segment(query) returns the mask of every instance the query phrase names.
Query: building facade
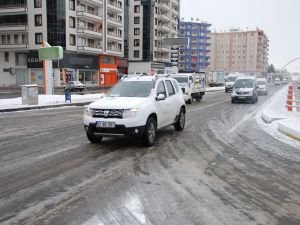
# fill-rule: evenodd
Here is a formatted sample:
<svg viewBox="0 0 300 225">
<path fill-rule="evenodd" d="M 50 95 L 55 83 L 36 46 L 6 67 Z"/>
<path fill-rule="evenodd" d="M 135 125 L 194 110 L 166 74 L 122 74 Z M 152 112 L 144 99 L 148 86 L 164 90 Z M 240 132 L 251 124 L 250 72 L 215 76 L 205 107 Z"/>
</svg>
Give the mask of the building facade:
<svg viewBox="0 0 300 225">
<path fill-rule="evenodd" d="M 123 0 L 10 0 L 0 1 L 0 85 L 15 85 L 35 83 L 43 85 L 41 63 L 38 59 L 37 54 L 37 50 L 42 44 L 45 41 L 54 46 L 62 46 L 64 50 L 64 58 L 58 62 L 53 63 L 54 68 L 53 73 L 55 80 L 55 86 L 63 85 L 70 80 L 79 80 L 88 85 L 98 85 L 104 83 L 106 75 L 114 81 L 117 76 L 117 59 L 124 56 L 124 7 Z"/>
<path fill-rule="evenodd" d="M 225 73 L 236 72 L 246 73 L 251 74 L 266 74 L 268 67 L 268 53 L 269 41 L 266 35 L 263 30 L 256 29 L 258 30 L 248 31 L 232 30 L 228 32 L 216 33 L 211 33 L 211 64 L 209 70 L 212 71 L 225 71 Z"/>
<path fill-rule="evenodd" d="M 182 37 L 189 38 L 189 46 L 180 47 L 179 54 L 179 72 L 196 72 L 203 71 L 207 68 L 209 64 L 210 54 L 209 55 L 210 49 L 210 26 L 212 25 L 205 22 L 186 22 L 180 21 L 180 27 L 179 36 Z"/>
<path fill-rule="evenodd" d="M 129 43 L 128 41 L 129 49 L 128 53 L 129 65 L 129 73 L 136 72 L 157 73 L 164 70 L 166 66 L 171 66 L 171 47 L 163 45 L 163 39 L 168 38 L 177 37 L 178 33 L 180 1 L 176 0 L 129 0 Z"/>
</svg>

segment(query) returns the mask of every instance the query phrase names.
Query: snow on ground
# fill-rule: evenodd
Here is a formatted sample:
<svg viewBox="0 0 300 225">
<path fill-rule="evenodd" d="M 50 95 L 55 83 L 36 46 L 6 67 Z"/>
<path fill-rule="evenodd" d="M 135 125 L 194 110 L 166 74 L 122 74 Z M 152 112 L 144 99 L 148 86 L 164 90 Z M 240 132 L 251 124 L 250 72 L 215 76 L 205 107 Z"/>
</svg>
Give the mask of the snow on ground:
<svg viewBox="0 0 300 225">
<path fill-rule="evenodd" d="M 38 106 L 55 105 L 60 104 L 64 104 L 65 102 L 65 95 L 39 95 L 38 98 Z M 0 99 L 0 109 L 9 109 L 16 108 L 29 107 L 29 105 L 22 105 L 22 97 L 17 97 L 19 98 L 5 99 Z M 82 95 L 72 94 L 71 98 L 71 102 L 74 103 L 78 103 L 91 102 L 97 100 L 102 96 L 105 94 L 90 94 Z"/>
<path fill-rule="evenodd" d="M 206 87 L 206 91 L 208 92 L 213 91 L 220 91 L 224 90 L 225 92 L 225 86 L 221 86 L 223 87 Z"/>
<path fill-rule="evenodd" d="M 288 112 L 285 106 L 285 104 L 287 93 L 287 86 L 286 86 L 273 96 L 268 105 L 260 112 L 256 116 L 256 120 L 262 129 L 278 140 L 291 145 L 295 147 L 300 149 L 300 142 L 287 136 L 278 130 L 279 124 L 284 124 L 293 130 L 300 131 L 300 112 Z"/>
</svg>

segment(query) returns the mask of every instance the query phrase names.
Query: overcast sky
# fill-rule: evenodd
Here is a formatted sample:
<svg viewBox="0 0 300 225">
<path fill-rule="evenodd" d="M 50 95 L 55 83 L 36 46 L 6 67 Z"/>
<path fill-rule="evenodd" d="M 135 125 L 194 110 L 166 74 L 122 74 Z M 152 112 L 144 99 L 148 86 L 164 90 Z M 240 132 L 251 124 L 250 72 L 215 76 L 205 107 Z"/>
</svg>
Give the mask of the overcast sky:
<svg viewBox="0 0 300 225">
<path fill-rule="evenodd" d="M 190 21 L 191 17 L 198 18 L 202 21 L 206 21 L 212 24 L 211 30 L 221 31 L 228 30 L 232 28 L 240 28 L 244 30 L 248 29 L 255 29 L 258 27 L 265 31 L 270 41 L 269 59 L 269 63 L 273 63 L 276 68 L 281 68 L 288 62 L 293 59 L 300 56 L 300 0 L 181 0 L 181 17 L 185 17 L 185 21 Z M 300 60 L 287 67 L 291 72 L 300 71 Z"/>
</svg>

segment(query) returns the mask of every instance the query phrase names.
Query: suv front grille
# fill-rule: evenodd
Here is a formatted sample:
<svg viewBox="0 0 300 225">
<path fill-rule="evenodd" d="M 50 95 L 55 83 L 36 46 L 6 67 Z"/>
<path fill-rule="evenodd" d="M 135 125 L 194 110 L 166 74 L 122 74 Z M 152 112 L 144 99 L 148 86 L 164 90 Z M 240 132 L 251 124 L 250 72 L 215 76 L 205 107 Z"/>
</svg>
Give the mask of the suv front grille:
<svg viewBox="0 0 300 225">
<path fill-rule="evenodd" d="M 91 109 L 92 115 L 95 118 L 120 118 L 121 120 L 124 110 L 114 109 L 107 110 L 103 109 Z"/>
<path fill-rule="evenodd" d="M 249 92 L 235 92 L 239 95 L 249 95 Z"/>
</svg>

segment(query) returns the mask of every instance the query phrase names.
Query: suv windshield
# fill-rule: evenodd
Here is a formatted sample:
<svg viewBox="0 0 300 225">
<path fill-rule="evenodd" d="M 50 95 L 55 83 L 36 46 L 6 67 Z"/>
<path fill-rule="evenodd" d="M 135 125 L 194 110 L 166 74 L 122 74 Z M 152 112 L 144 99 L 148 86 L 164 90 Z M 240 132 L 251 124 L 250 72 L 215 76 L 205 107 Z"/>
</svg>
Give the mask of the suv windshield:
<svg viewBox="0 0 300 225">
<path fill-rule="evenodd" d="M 241 80 L 237 80 L 234 85 L 235 88 L 253 88 L 255 83 L 255 81 L 251 79 L 239 79 Z"/>
<path fill-rule="evenodd" d="M 188 77 L 172 77 L 176 80 L 177 80 L 178 83 L 188 83 Z"/>
<path fill-rule="evenodd" d="M 121 81 L 106 95 L 109 97 L 147 97 L 150 95 L 151 91 L 154 86 L 154 82 L 152 81 Z"/>
<path fill-rule="evenodd" d="M 235 81 L 237 77 L 228 77 L 226 81 L 229 82 L 235 82 Z"/>
</svg>

